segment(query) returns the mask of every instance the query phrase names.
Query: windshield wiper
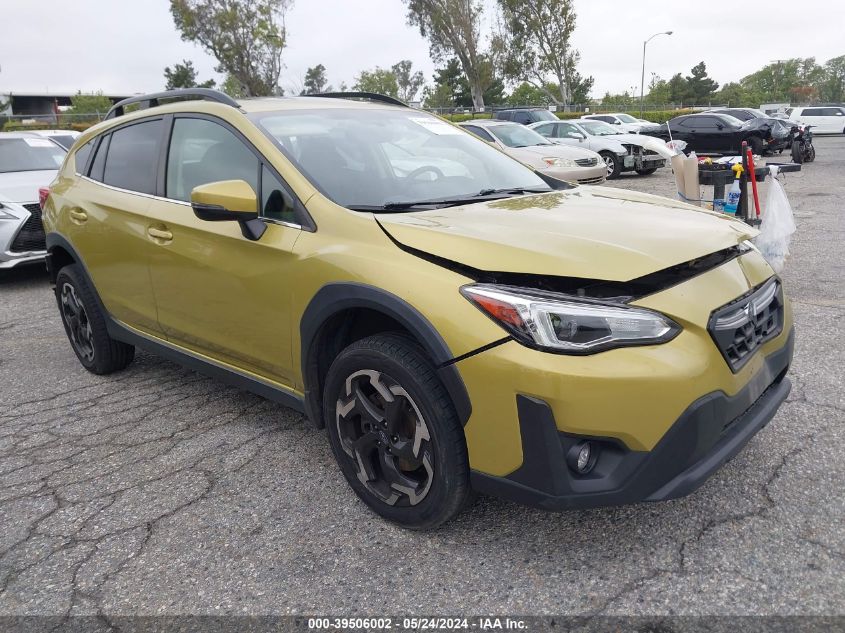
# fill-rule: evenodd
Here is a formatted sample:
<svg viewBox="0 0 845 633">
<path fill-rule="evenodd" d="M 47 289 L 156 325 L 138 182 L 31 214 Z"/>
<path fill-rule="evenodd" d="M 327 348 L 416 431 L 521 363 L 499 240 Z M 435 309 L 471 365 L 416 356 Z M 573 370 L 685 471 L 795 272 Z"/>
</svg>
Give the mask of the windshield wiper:
<svg viewBox="0 0 845 633">
<path fill-rule="evenodd" d="M 409 201 L 388 202 L 381 206 L 359 205 L 350 208 L 354 210 L 377 212 L 384 211 L 399 211 L 422 207 L 439 208 L 464 204 L 476 201 L 494 200 L 513 195 L 518 195 L 528 193 L 546 193 L 552 189 L 522 188 L 512 188 L 484 189 L 475 194 L 452 198 Z"/>
</svg>

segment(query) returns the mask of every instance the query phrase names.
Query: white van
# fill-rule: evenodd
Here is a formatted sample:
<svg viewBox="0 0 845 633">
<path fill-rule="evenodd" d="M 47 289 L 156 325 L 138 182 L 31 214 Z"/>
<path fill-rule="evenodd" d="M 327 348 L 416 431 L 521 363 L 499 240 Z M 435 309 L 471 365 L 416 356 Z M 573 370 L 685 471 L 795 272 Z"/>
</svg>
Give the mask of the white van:
<svg viewBox="0 0 845 633">
<path fill-rule="evenodd" d="M 811 132 L 819 133 L 845 134 L 845 108 L 838 106 L 813 106 L 811 107 L 797 107 L 786 111 L 790 119 L 805 125 L 813 126 Z"/>
</svg>

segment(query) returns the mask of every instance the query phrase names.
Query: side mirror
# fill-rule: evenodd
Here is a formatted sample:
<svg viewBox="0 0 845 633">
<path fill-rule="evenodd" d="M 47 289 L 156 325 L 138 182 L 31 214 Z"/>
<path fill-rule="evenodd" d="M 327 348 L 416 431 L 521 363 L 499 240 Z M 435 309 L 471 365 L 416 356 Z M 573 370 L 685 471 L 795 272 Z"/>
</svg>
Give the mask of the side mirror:
<svg viewBox="0 0 845 633">
<path fill-rule="evenodd" d="M 237 221 L 245 238 L 256 242 L 264 233 L 266 229 L 266 224 L 258 218 L 258 202 L 256 193 L 248 183 L 242 180 L 229 180 L 209 183 L 195 187 L 191 193 L 191 205 L 195 215 L 200 219 L 206 221 Z"/>
<path fill-rule="evenodd" d="M 618 120 L 613 123 L 616 125 L 621 125 L 621 121 L 618 121 Z"/>
</svg>

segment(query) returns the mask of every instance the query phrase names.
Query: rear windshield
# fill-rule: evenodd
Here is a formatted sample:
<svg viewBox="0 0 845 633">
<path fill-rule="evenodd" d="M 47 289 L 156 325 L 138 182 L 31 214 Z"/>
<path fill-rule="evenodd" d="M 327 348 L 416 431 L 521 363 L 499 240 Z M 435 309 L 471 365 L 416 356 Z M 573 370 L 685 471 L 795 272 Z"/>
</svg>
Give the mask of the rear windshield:
<svg viewBox="0 0 845 633">
<path fill-rule="evenodd" d="M 334 202 L 347 207 L 381 207 L 387 204 L 406 201 L 474 195 L 485 189 L 522 188 L 549 189 L 533 171 L 465 131 L 429 114 L 414 110 L 333 108 L 257 113 L 250 116 L 312 183 Z M 522 126 L 512 125 L 546 143 L 544 138 Z"/>
<path fill-rule="evenodd" d="M 67 151 L 46 138 L 34 138 L 14 138 L 0 139 L 0 173 L 45 170 L 54 170 L 60 168 Z"/>
</svg>

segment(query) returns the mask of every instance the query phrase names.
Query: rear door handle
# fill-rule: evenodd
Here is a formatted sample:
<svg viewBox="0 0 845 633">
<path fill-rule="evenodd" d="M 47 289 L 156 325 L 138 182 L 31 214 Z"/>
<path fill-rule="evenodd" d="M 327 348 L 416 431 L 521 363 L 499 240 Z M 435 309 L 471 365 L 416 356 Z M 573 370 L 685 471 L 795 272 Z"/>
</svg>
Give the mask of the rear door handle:
<svg viewBox="0 0 845 633">
<path fill-rule="evenodd" d="M 69 213 L 71 219 L 77 222 L 86 222 L 88 218 L 87 213 L 81 210 L 71 209 Z"/>
<path fill-rule="evenodd" d="M 171 241 L 173 239 L 173 235 L 170 231 L 154 228 L 156 227 L 148 227 L 147 231 L 149 236 L 157 240 L 167 241 Z"/>
</svg>

